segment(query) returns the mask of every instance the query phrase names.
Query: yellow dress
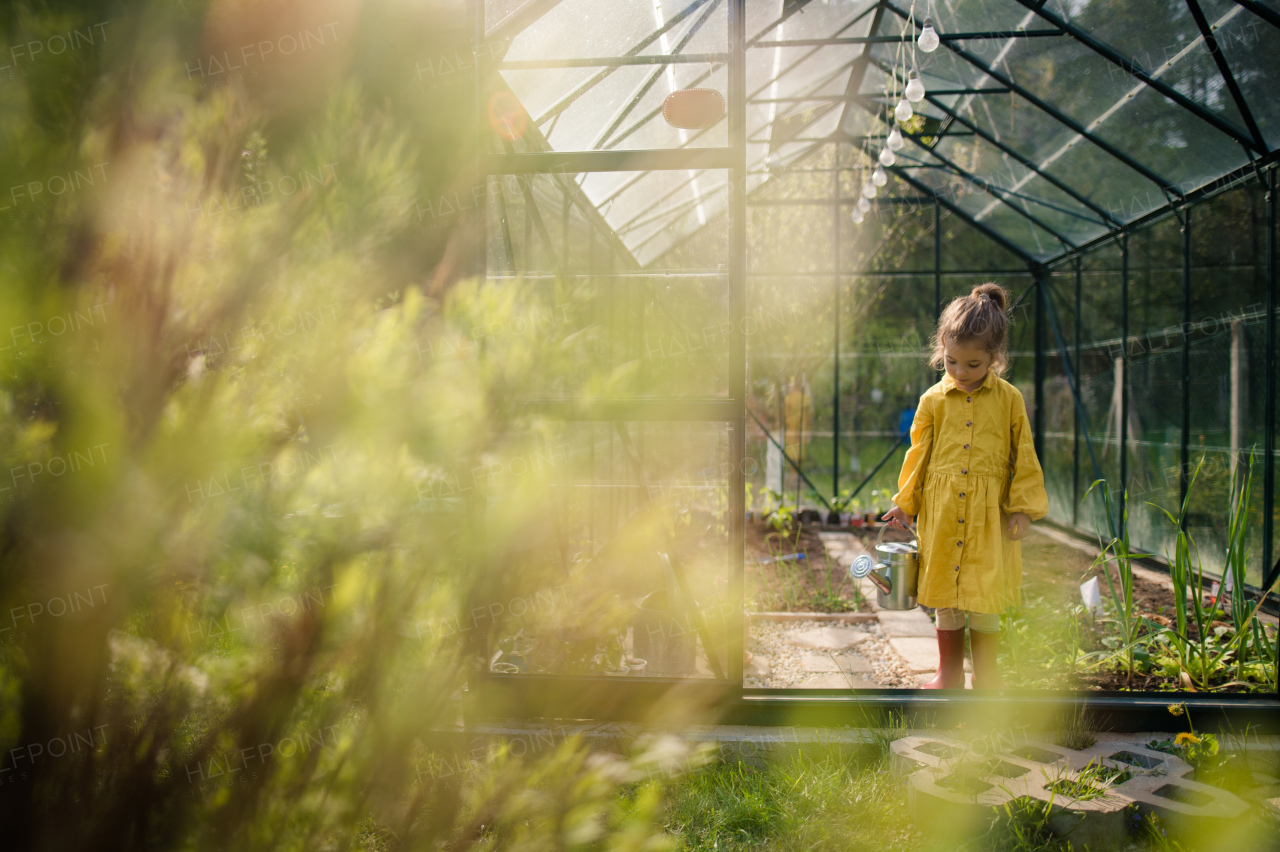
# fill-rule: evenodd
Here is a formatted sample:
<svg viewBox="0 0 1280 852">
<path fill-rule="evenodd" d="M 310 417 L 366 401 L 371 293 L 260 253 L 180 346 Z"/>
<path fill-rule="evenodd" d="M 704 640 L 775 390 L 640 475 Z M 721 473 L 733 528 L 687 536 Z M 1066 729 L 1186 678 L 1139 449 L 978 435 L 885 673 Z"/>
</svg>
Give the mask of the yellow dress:
<svg viewBox="0 0 1280 852">
<path fill-rule="evenodd" d="M 958 608 L 981 613 L 1000 613 L 1008 606 L 1020 604 L 1021 568 L 1020 543 L 1008 537 L 1009 514 L 1022 511 L 1036 521 L 1047 513 L 1047 494 L 1022 393 L 989 370 L 981 387 L 971 392 L 962 391 L 948 374 L 921 396 L 911 431 L 912 442 L 901 471 L 894 502 L 910 515 L 918 515 L 920 573 L 918 601 L 931 608 Z"/>
</svg>

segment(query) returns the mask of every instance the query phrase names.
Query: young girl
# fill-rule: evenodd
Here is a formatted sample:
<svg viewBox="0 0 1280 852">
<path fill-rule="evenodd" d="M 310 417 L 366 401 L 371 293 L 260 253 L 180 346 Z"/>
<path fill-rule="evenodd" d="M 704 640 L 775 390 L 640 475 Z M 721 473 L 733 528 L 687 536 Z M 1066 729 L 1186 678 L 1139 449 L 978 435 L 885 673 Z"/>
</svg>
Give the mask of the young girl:
<svg viewBox="0 0 1280 852">
<path fill-rule="evenodd" d="M 1006 368 L 1007 293 L 997 284 L 977 285 L 970 295 L 952 300 L 942 313 L 932 342 L 931 366 L 945 369 L 946 376 L 921 396 L 911 429 L 911 443 L 899 479 L 899 490 L 885 519 L 904 527 L 918 514 L 919 603 L 937 610 L 936 630 L 940 659 L 938 671 L 925 689 L 963 688 L 964 632 L 967 618 L 972 649 L 973 685 L 976 689 L 1001 689 L 996 663 L 1001 611 L 1020 602 L 1021 568 L 1020 543 L 1032 522 L 1047 513 L 1047 496 L 1022 393 L 999 376 Z"/>
</svg>

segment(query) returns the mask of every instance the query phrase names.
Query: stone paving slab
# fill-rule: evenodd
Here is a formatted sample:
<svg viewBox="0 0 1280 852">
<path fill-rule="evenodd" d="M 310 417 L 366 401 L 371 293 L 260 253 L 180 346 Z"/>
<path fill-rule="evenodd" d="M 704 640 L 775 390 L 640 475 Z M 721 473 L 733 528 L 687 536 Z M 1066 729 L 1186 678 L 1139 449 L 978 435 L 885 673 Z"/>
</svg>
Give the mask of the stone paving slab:
<svg viewBox="0 0 1280 852">
<path fill-rule="evenodd" d="M 801 671 L 814 674 L 839 673 L 841 669 L 834 659 L 826 655 L 814 654 L 803 655 L 800 661 L 800 667 Z"/>
<path fill-rule="evenodd" d="M 772 669 L 769 659 L 762 654 L 754 654 L 749 662 L 744 665 L 743 677 L 754 677 L 764 679 L 770 677 Z"/>
<path fill-rule="evenodd" d="M 981 737 L 972 742 L 936 735 L 902 737 L 891 745 L 893 772 L 907 777 L 909 806 L 913 821 L 922 826 L 982 825 L 991 808 L 1023 796 L 1043 802 L 1051 809 L 1050 826 L 1059 836 L 1069 836 L 1074 847 L 1112 848 L 1125 837 L 1124 814 L 1131 804 L 1142 813 L 1156 813 L 1174 832 L 1206 831 L 1223 840 L 1221 848 L 1232 848 L 1230 839 L 1241 827 L 1240 818 L 1248 808 L 1246 802 L 1229 791 L 1190 780 L 1191 767 L 1178 757 L 1147 749 L 1141 740 L 1103 737 L 1091 748 L 1074 750 L 1043 741 L 1009 737 L 1007 742 Z M 1079 800 L 1062 788 L 1063 782 L 1077 783 L 1082 771 L 1093 765 L 1126 771 L 1127 776 Z"/>
<path fill-rule="evenodd" d="M 814 674 L 842 673 L 861 674 L 873 674 L 873 667 L 868 659 L 856 654 L 846 654 L 835 656 L 823 654 L 810 654 L 802 657 L 800 663 L 801 671 Z"/>
<path fill-rule="evenodd" d="M 847 649 L 870 639 L 870 634 L 863 631 L 840 627 L 822 627 L 803 631 L 797 631 L 787 636 L 786 641 L 797 646 L 822 650 L 829 650 L 838 651 Z"/>
<path fill-rule="evenodd" d="M 866 658 L 857 654 L 845 654 L 843 655 L 837 655 L 834 659 L 840 671 L 848 673 L 870 675 L 874 673 L 873 667 L 870 661 Z"/>
<path fill-rule="evenodd" d="M 898 637 L 928 637 L 936 640 L 936 632 L 932 619 L 923 610 L 916 609 L 905 611 L 882 610 L 876 614 L 885 635 L 891 638 Z"/>
<path fill-rule="evenodd" d="M 939 658 L 937 642 L 935 637 L 899 637 L 889 639 L 889 643 L 894 650 L 903 660 L 909 671 L 913 673 L 936 672 L 939 662 Z"/>
</svg>

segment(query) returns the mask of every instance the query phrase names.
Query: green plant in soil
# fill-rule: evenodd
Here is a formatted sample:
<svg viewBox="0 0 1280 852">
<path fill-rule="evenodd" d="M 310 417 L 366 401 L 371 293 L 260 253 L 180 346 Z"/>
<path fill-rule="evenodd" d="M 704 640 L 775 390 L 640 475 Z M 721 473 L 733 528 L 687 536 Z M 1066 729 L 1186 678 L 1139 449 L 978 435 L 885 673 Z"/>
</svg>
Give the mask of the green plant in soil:
<svg viewBox="0 0 1280 852">
<path fill-rule="evenodd" d="M 1081 637 L 1080 621 L 1085 615 L 1083 607 L 1077 605 L 1066 607 L 1042 595 L 1024 594 L 1022 606 L 1006 610 L 1001 619 L 1000 664 L 1002 672 L 1006 672 L 1010 683 L 1021 688 L 1043 688 L 1054 689 L 1069 688 L 1082 653 L 1079 649 Z"/>
<path fill-rule="evenodd" d="M 1084 703 L 1077 703 L 1071 709 L 1060 714 L 1055 728 L 1054 743 L 1077 751 L 1092 747 L 1097 741 L 1097 731 Z"/>
<path fill-rule="evenodd" d="M 1280 584 L 1279 579 L 1252 606 L 1244 592 L 1246 571 L 1250 555 L 1247 545 L 1245 524 L 1252 481 L 1252 452 L 1247 469 L 1242 475 L 1238 468 L 1228 507 L 1228 542 L 1224 572 L 1220 579 L 1223 589 L 1229 576 L 1232 582 L 1230 628 L 1215 630 L 1211 622 L 1221 613 L 1204 602 L 1205 574 L 1198 547 L 1186 524 L 1188 507 L 1196 481 L 1204 462 L 1203 456 L 1189 479 L 1187 492 L 1177 516 L 1157 505 L 1176 529 L 1175 549 L 1169 562 L 1175 592 L 1174 627 L 1163 631 L 1184 683 L 1197 689 L 1208 689 L 1245 683 L 1246 674 L 1253 673 L 1273 690 L 1276 685 L 1275 643 L 1257 617 L 1263 599 Z M 1234 673 L 1234 681 L 1221 683 L 1230 673 Z"/>
<path fill-rule="evenodd" d="M 1109 789 L 1132 778 L 1132 772 L 1128 769 L 1110 767 L 1091 761 L 1088 765 L 1073 776 L 1060 778 L 1046 785 L 1047 790 L 1075 801 L 1087 801 L 1101 798 L 1106 795 Z"/>
<path fill-rule="evenodd" d="M 1134 552 L 1130 545 L 1128 515 L 1128 491 L 1121 497 L 1122 511 L 1121 532 L 1102 547 L 1090 570 L 1097 569 L 1105 584 L 1114 612 L 1112 620 L 1117 629 L 1115 647 L 1095 654 L 1101 663 L 1114 658 L 1122 659 L 1127 679 L 1132 682 L 1135 666 L 1135 648 L 1140 644 L 1144 630 L 1150 623 L 1138 614 L 1135 602 L 1132 563 L 1134 559 L 1143 558 L 1150 555 Z M 1098 479 L 1091 484 L 1085 497 L 1101 484 L 1100 494 L 1104 504 L 1105 517 L 1113 517 L 1109 491 L 1105 486 L 1106 480 Z M 1114 582 L 1110 567 L 1114 562 L 1117 576 Z"/>
</svg>

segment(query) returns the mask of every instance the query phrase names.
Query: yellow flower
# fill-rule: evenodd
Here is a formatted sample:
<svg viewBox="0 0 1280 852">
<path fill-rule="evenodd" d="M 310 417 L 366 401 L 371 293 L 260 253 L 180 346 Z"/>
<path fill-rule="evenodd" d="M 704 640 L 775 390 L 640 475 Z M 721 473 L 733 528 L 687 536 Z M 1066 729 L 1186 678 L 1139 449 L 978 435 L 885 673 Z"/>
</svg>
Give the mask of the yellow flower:
<svg viewBox="0 0 1280 852">
<path fill-rule="evenodd" d="M 1201 742 L 1201 738 L 1191 733 L 1187 733 L 1179 733 L 1175 738 L 1175 745 L 1179 747 L 1185 747 L 1192 744 L 1198 744 Z"/>
<path fill-rule="evenodd" d="M 1175 716 L 1181 716 L 1185 710 L 1185 704 L 1171 704 L 1167 706 L 1168 712 Z"/>
</svg>

